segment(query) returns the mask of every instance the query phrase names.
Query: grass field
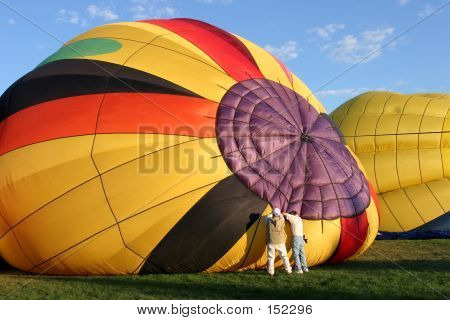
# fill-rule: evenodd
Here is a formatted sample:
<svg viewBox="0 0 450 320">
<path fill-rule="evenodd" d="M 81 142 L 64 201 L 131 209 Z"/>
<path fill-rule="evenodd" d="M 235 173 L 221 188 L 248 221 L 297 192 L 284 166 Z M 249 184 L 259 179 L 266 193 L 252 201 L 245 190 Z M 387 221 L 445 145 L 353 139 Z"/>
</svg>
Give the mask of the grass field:
<svg viewBox="0 0 450 320">
<path fill-rule="evenodd" d="M 7 299 L 448 299 L 450 295 L 450 240 L 398 240 L 396 241 L 376 241 L 369 251 L 362 256 L 352 261 L 338 265 L 312 268 L 308 274 L 287 276 L 282 271 L 278 271 L 274 278 L 268 277 L 264 271 L 258 271 L 216 274 L 151 275 L 141 276 L 87 277 L 62 277 L 29 275 L 9 270 L 0 273 L 0 299 Z"/>
</svg>

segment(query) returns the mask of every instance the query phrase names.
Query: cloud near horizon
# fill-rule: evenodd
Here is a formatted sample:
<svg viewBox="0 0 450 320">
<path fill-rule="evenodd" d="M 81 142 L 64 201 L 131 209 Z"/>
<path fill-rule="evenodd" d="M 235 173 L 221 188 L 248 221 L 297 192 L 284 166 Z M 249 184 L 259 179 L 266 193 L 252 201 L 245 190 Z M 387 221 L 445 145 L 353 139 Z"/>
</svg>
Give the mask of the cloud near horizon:
<svg viewBox="0 0 450 320">
<path fill-rule="evenodd" d="M 375 28 L 363 31 L 358 34 L 348 34 L 336 37 L 337 32 L 345 29 L 345 24 L 333 23 L 320 27 L 316 27 L 306 31 L 316 36 L 315 40 L 321 52 L 325 53 L 330 60 L 336 62 L 351 64 L 359 62 L 367 62 L 376 58 L 382 54 L 382 47 L 388 38 L 394 34 L 396 28 L 388 26 Z M 398 43 L 392 42 L 386 47 L 389 49 L 394 49 Z"/>
<path fill-rule="evenodd" d="M 177 11 L 174 5 L 171 1 L 167 0 L 131 0 L 132 6 L 128 9 L 131 13 L 134 20 L 139 20 L 159 18 L 169 18 L 174 16 Z"/>
<path fill-rule="evenodd" d="M 289 40 L 283 44 L 279 47 L 275 47 L 271 45 L 266 45 L 264 48 L 268 51 L 276 56 L 280 59 L 284 61 L 286 61 L 294 59 L 298 57 L 300 49 L 297 46 L 297 42 L 292 40 Z"/>
<path fill-rule="evenodd" d="M 99 18 L 105 21 L 110 21 L 115 20 L 119 18 L 119 15 L 115 12 L 113 8 L 107 7 L 102 7 L 95 5 L 92 4 L 87 7 L 87 11 L 91 18 Z"/>
</svg>

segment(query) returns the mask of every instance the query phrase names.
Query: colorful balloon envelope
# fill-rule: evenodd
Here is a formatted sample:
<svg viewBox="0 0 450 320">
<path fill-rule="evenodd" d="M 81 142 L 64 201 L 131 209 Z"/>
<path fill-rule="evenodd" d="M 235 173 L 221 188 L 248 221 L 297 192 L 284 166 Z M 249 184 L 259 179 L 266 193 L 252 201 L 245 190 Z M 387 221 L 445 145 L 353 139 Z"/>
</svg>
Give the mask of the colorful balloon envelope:
<svg viewBox="0 0 450 320">
<path fill-rule="evenodd" d="M 393 92 L 367 92 L 348 101 L 335 110 L 331 115 L 342 131 L 350 147 L 357 155 L 366 169 L 369 178 L 379 197 L 381 212 L 380 231 L 402 233 L 419 236 L 425 231 L 450 231 L 450 114 L 450 96 L 443 94 L 413 94 L 405 95 Z"/>
<path fill-rule="evenodd" d="M 92 29 L 71 41 L 10 87 L 1 97 L 0 158 L 0 254 L 9 264 L 26 271 L 49 274 L 125 274 L 235 271 L 264 268 L 266 260 L 264 216 L 275 206 L 285 211 L 295 211 L 303 218 L 308 262 L 311 266 L 342 261 L 364 252 L 373 241 L 378 229 L 376 197 L 360 165 L 319 102 L 305 85 L 270 53 L 249 41 L 203 22 L 189 19 L 172 19 L 109 24 Z M 290 232 L 286 225 L 289 249 Z"/>
</svg>

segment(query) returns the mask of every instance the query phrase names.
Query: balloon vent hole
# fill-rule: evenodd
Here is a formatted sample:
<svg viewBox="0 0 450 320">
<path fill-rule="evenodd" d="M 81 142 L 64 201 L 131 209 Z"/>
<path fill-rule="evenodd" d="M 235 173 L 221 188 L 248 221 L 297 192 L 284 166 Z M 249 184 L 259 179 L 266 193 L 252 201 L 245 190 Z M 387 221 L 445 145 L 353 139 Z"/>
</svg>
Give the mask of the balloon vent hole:
<svg viewBox="0 0 450 320">
<path fill-rule="evenodd" d="M 301 135 L 301 140 L 305 142 L 310 142 L 312 139 L 312 137 L 302 132 Z"/>
</svg>

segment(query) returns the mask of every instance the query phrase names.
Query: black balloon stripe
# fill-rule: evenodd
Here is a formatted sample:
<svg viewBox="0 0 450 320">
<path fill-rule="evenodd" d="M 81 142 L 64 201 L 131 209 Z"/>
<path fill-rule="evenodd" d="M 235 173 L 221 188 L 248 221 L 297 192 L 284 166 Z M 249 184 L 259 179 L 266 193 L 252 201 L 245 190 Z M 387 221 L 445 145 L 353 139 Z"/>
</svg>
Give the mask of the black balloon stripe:
<svg viewBox="0 0 450 320">
<path fill-rule="evenodd" d="M 189 210 L 152 251 L 140 272 L 141 274 L 150 273 L 180 273 L 201 272 L 206 270 L 220 260 L 246 232 L 253 224 L 259 220 L 254 217 L 260 215 L 268 204 L 248 189 L 233 175 L 221 181 L 205 195 Z"/>
<path fill-rule="evenodd" d="M 153 93 L 172 94 L 196 97 L 200 96 L 188 90 L 169 81 L 151 74 L 135 69 L 107 62 L 99 61 L 94 62 L 84 59 L 72 59 L 68 60 L 59 60 L 44 65 L 33 70 L 14 83 L 0 98 L 0 121 L 21 110 L 34 105 L 56 99 L 91 94 L 126 92 Z"/>
</svg>

